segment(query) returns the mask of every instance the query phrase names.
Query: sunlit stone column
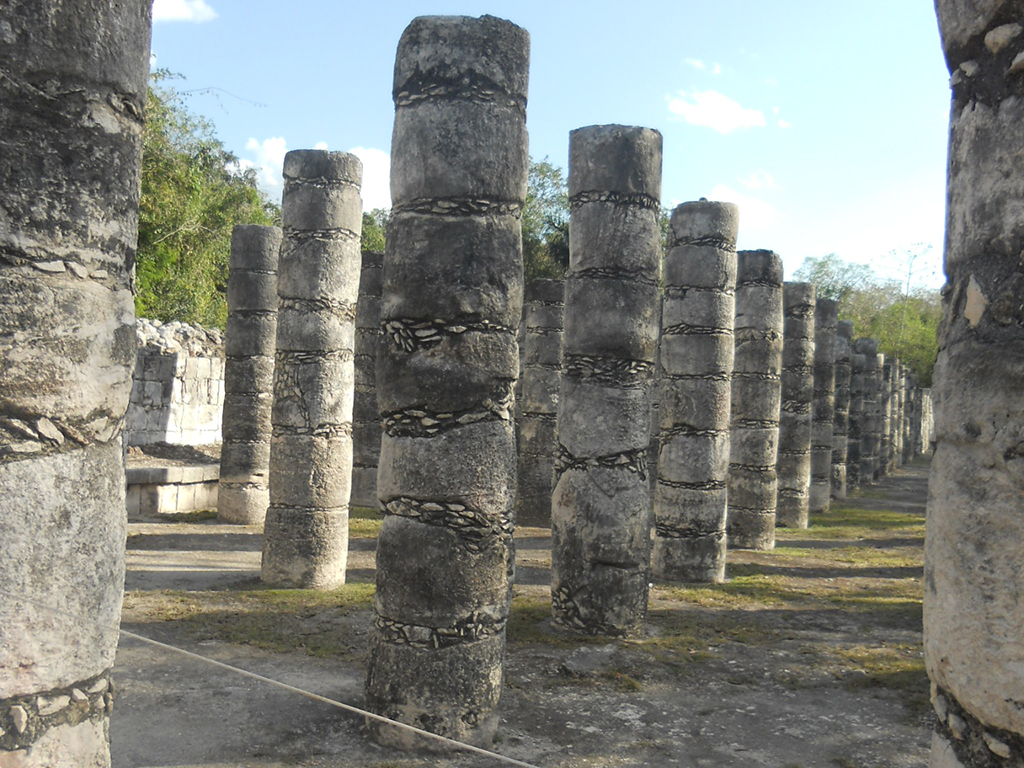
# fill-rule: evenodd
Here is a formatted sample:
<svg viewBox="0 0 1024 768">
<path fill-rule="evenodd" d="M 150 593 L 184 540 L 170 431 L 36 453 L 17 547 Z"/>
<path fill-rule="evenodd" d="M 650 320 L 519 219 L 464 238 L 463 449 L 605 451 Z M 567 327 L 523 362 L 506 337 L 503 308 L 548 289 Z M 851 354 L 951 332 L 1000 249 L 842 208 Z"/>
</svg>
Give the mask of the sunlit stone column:
<svg viewBox="0 0 1024 768">
<path fill-rule="evenodd" d="M 866 416 L 864 408 L 865 402 L 864 396 L 866 363 L 866 358 L 863 354 L 855 353 L 850 356 L 851 365 L 850 392 L 846 472 L 848 492 L 857 490 L 861 484 L 862 455 L 864 424 Z"/>
<path fill-rule="evenodd" d="M 904 462 L 904 455 L 903 451 L 905 430 L 906 412 L 906 377 L 907 369 L 905 365 L 901 363 L 898 370 L 898 378 L 896 387 L 897 399 L 897 417 L 895 433 L 895 459 L 897 467 L 902 466 Z"/>
<path fill-rule="evenodd" d="M 818 298 L 815 307 L 814 391 L 812 409 L 812 423 L 810 513 L 826 513 L 830 508 L 833 432 L 835 405 L 835 379 L 837 316 L 838 307 L 836 301 L 826 298 Z"/>
<path fill-rule="evenodd" d="M 661 253 L 658 219 L 661 178 L 661 133 L 645 128 L 612 125 L 581 128 L 570 133 L 569 193 L 570 197 L 570 266 L 566 284 L 562 374 L 558 412 L 559 453 L 552 503 L 552 598 L 554 621 L 560 626 L 590 633 L 622 635 L 642 633 L 646 620 L 650 566 L 650 490 L 647 473 L 652 381 L 658 334 L 657 326 Z"/>
<path fill-rule="evenodd" d="M 381 439 L 381 423 L 377 404 L 376 373 L 377 348 L 380 334 L 380 312 L 382 281 L 383 252 L 361 251 L 362 263 L 356 312 L 355 329 L 353 430 L 353 465 L 351 506 L 376 509 L 379 505 L 377 494 L 377 476 Z"/>
<path fill-rule="evenodd" d="M 885 386 L 884 377 L 884 369 L 886 357 L 883 353 L 877 353 L 874 357 L 874 366 L 872 370 L 870 357 L 867 361 L 870 374 L 874 396 L 873 408 L 869 422 L 871 429 L 869 433 L 870 444 L 871 482 L 876 482 L 881 478 L 882 456 L 882 436 L 885 429 L 884 416 L 883 391 Z"/>
<path fill-rule="evenodd" d="M 890 470 L 890 451 L 892 447 L 892 418 L 894 365 L 895 361 L 889 360 L 883 363 L 880 380 L 879 397 L 880 424 L 879 437 L 879 456 L 877 473 L 879 477 L 887 475 Z"/>
<path fill-rule="evenodd" d="M 816 289 L 812 283 L 786 282 L 783 289 L 784 309 L 784 334 L 781 405 L 777 462 L 778 486 L 776 525 L 795 528 L 808 527 L 811 477 L 812 413 L 814 388 L 815 320 Z"/>
<path fill-rule="evenodd" d="M 278 269 L 278 310 L 270 466 L 270 502 L 265 523 L 261 578 L 267 584 L 280 587 L 330 588 L 344 583 L 348 546 L 348 525 L 352 470 L 352 424 L 354 381 L 354 322 L 361 266 L 360 250 L 362 162 L 354 155 L 317 150 L 297 150 L 285 155 L 282 218 L 284 234 Z"/>
<path fill-rule="evenodd" d="M 522 311 L 523 275 L 520 215 L 525 201 L 529 160 L 525 125 L 530 37 L 524 30 L 500 18 L 418 17 L 403 31 L 396 57 L 393 94 L 396 108 L 391 171 L 392 209 L 385 256 L 377 369 L 378 399 L 384 431 L 378 470 L 378 496 L 386 516 L 379 534 L 376 556 L 376 589 L 365 698 L 371 711 L 456 739 L 490 747 L 496 730 L 503 679 L 503 657 L 514 570 L 512 535 L 517 472 L 513 388 L 519 369 L 517 334 Z M 369 721 L 369 732 L 377 741 L 401 747 L 432 746 L 404 732 Z"/>
<path fill-rule="evenodd" d="M 225 522 L 252 525 L 263 525 L 269 501 L 269 474 L 272 396 L 277 317 L 277 266 L 282 234 L 278 227 L 240 225 L 233 228 L 227 294 L 228 312 L 225 339 L 224 403 L 222 421 L 222 442 L 217 507 L 218 519 Z"/>
<path fill-rule="evenodd" d="M 874 483 L 878 457 L 880 415 L 879 410 L 880 371 L 878 365 L 877 339 L 861 338 L 855 341 L 855 350 L 865 357 L 862 381 L 863 406 L 861 410 L 860 447 L 860 462 L 859 485 L 870 485 Z"/>
<path fill-rule="evenodd" d="M 783 340 L 783 267 L 781 257 L 770 250 L 738 252 L 734 334 L 735 344 L 734 371 L 731 391 L 730 456 L 727 533 L 729 547 L 765 550 L 774 548 L 777 487 L 776 461 L 778 452 Z"/>
<path fill-rule="evenodd" d="M 715 582 L 724 581 L 726 557 L 726 522 L 729 458 L 729 426 L 734 344 L 736 261 L 735 245 L 739 218 L 737 205 L 702 200 L 678 205 L 672 213 L 669 241 L 664 264 L 664 292 L 658 377 L 660 385 L 658 480 L 654 498 L 655 533 L 652 562 L 655 577 L 664 580 Z"/>
<path fill-rule="evenodd" d="M 837 499 L 845 499 L 847 494 L 847 466 L 849 421 L 851 394 L 851 345 L 853 329 L 852 323 L 847 321 L 838 321 L 837 326 L 835 356 L 835 389 L 831 462 L 832 496 Z"/>
<path fill-rule="evenodd" d="M 1024 8 L 1021 3 L 986 0 L 936 0 L 939 24 L 953 89 L 949 150 L 945 266 L 947 285 L 933 388 L 936 449 L 931 468 L 925 552 L 924 633 L 925 659 L 940 720 L 933 743 L 932 766 L 1024 766 L 1024 600 L 1021 595 L 1021 574 L 1024 570 L 1024 404 L 1021 388 L 1024 377 L 1024 220 Z"/>
<path fill-rule="evenodd" d="M 6 0 L 0 6 L 0 517 L 0 708 L 0 765 L 22 768 L 109 766 L 108 723 L 112 699 L 108 680 L 117 644 L 122 598 L 126 530 L 125 487 L 122 436 L 135 358 L 135 319 L 131 289 L 137 236 L 140 160 L 150 41 L 150 0 L 78 3 L 49 0 Z M 58 608 L 57 615 L 33 603 Z"/>
<path fill-rule="evenodd" d="M 521 352 L 523 365 L 522 388 L 519 422 L 519 488 L 516 523 L 522 526 L 550 526 L 551 500 L 557 443 L 556 427 L 563 317 L 564 280 L 538 279 L 527 284 L 525 289 L 523 323 L 525 331 Z"/>
</svg>

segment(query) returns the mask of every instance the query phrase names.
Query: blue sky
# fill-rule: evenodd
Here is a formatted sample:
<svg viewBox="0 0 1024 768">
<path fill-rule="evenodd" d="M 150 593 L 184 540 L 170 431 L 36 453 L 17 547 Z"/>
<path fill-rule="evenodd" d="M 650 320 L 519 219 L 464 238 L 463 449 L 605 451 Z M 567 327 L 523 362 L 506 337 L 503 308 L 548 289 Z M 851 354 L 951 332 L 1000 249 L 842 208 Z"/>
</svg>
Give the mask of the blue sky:
<svg viewBox="0 0 1024 768">
<path fill-rule="evenodd" d="M 740 204 L 740 248 L 769 248 L 782 254 L 788 276 L 807 257 L 836 253 L 846 260 L 869 264 L 882 276 L 906 279 L 902 253 L 923 242 L 933 249 L 915 265 L 915 282 L 940 285 L 949 93 L 932 0 L 774 0 L 648 0 L 642 3 L 563 0 L 503 2 L 478 0 L 400 0 L 357 2 L 346 0 L 155 0 L 153 46 L 156 65 L 185 76 L 175 87 L 190 92 L 189 107 L 211 119 L 226 147 L 259 169 L 268 193 L 279 196 L 281 161 L 285 150 L 317 147 L 356 152 L 364 159 L 364 203 L 368 208 L 388 205 L 388 156 L 394 112 L 390 94 L 395 51 L 401 32 L 414 16 L 428 14 L 496 15 L 516 22 L 531 33 L 531 73 L 528 115 L 531 155 L 567 169 L 568 131 L 590 124 L 621 123 L 657 128 L 664 136 L 663 203 L 669 207 L 701 196 Z"/>
</svg>

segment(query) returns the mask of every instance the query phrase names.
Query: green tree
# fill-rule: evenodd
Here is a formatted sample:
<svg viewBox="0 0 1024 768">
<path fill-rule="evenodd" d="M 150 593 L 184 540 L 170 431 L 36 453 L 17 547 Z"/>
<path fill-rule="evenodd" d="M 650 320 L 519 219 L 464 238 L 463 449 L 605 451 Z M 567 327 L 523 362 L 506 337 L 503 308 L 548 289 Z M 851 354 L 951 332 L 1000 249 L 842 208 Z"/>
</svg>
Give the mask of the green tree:
<svg viewBox="0 0 1024 768">
<path fill-rule="evenodd" d="M 525 276 L 527 280 L 538 278 L 563 278 L 568 270 L 569 258 L 569 239 L 568 235 L 569 209 L 567 184 L 560 168 L 552 164 L 546 158 L 539 162 L 531 161 L 528 178 L 527 196 L 522 218 L 522 230 Z"/>
<path fill-rule="evenodd" d="M 385 251 L 386 231 L 390 216 L 390 209 L 377 208 L 362 214 L 361 250 L 381 252 Z"/>
<path fill-rule="evenodd" d="M 175 320 L 224 328 L 226 320 L 226 287 L 232 227 L 237 224 L 271 225 L 280 221 L 280 208 L 266 199 L 257 185 L 255 170 L 241 168 L 237 158 L 215 137 L 212 124 L 188 110 L 180 93 L 166 83 L 172 76 L 165 70 L 158 70 L 151 76 L 143 135 L 142 188 L 139 217 L 139 236 L 136 260 L 136 312 L 141 316 L 167 321 Z"/>
</svg>

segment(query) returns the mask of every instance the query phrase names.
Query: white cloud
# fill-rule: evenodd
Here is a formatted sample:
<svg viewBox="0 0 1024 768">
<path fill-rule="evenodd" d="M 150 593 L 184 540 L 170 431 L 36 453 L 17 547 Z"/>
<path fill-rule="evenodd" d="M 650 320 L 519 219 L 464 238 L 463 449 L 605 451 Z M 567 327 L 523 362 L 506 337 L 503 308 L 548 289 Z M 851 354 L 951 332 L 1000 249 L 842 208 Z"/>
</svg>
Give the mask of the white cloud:
<svg viewBox="0 0 1024 768">
<path fill-rule="evenodd" d="M 246 149 L 253 154 L 253 159 L 241 158 L 238 163 L 242 169 L 255 168 L 260 185 L 268 192 L 275 191 L 281 188 L 281 181 L 283 173 L 283 163 L 287 148 L 286 140 L 282 137 L 272 137 L 261 141 L 254 138 L 249 139 L 246 145 Z"/>
<path fill-rule="evenodd" d="M 686 63 L 698 70 L 702 70 L 706 69 L 706 64 L 700 60 L 687 58 Z"/>
<path fill-rule="evenodd" d="M 738 179 L 742 186 L 749 190 L 779 190 L 779 186 L 770 173 L 760 170 L 749 175 Z"/>
<path fill-rule="evenodd" d="M 323 141 L 316 143 L 312 149 L 319 150 L 327 150 L 328 146 L 327 142 Z"/>
<path fill-rule="evenodd" d="M 182 21 L 200 23 L 215 19 L 219 16 L 216 11 L 203 0 L 154 0 L 152 11 L 154 22 L 169 21 Z"/>
<path fill-rule="evenodd" d="M 778 127 L 784 129 L 792 127 L 792 124 L 787 121 L 781 118 L 778 122 Z"/>
<path fill-rule="evenodd" d="M 708 197 L 711 200 L 734 203 L 739 206 L 740 226 L 741 232 L 764 236 L 777 228 L 780 222 L 779 212 L 769 203 L 756 197 L 744 194 L 722 183 L 714 187 Z"/>
<path fill-rule="evenodd" d="M 390 187 L 390 157 L 388 153 L 374 148 L 356 147 L 348 151 L 361 159 L 363 166 L 363 176 L 361 194 L 363 210 L 368 211 L 377 208 L 391 208 Z"/>
<path fill-rule="evenodd" d="M 715 91 L 696 91 L 691 94 L 680 92 L 679 96 L 669 99 L 669 111 L 689 124 L 711 128 L 719 133 L 727 134 L 737 130 L 766 126 L 765 116 L 760 110 L 745 108 L 735 101 Z"/>
<path fill-rule="evenodd" d="M 722 73 L 722 69 L 720 65 L 716 63 L 713 68 L 712 73 L 712 74 L 717 75 L 721 74 Z"/>
</svg>

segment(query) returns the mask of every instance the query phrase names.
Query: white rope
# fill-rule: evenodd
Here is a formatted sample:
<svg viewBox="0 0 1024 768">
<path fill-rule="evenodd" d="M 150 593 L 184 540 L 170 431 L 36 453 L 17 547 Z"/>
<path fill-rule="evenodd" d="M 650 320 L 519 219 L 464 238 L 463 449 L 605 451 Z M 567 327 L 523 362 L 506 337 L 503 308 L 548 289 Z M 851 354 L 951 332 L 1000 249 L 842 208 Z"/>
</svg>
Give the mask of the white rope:
<svg viewBox="0 0 1024 768">
<path fill-rule="evenodd" d="M 501 762 L 523 768 L 539 768 L 538 766 L 433 733 L 288 684 L 214 659 L 116 627 L 103 624 L 94 620 L 69 613 L 30 599 L 0 590 L 0 594 L 21 601 L 63 617 L 93 625 L 105 631 L 116 632 L 123 636 L 199 661 L 325 704 L 330 705 L 350 713 L 362 716 L 426 738 L 432 739 L 453 748 L 474 753 Z"/>
</svg>

